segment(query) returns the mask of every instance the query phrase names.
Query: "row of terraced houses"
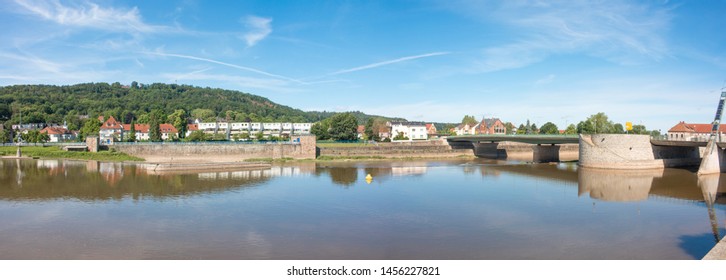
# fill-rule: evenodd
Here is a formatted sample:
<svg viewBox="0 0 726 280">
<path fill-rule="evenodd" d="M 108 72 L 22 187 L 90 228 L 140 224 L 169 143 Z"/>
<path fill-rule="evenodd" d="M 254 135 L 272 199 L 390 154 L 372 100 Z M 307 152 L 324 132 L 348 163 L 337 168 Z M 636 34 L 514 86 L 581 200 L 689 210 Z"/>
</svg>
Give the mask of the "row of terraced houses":
<svg viewBox="0 0 726 280">
<path fill-rule="evenodd" d="M 250 139 L 255 139 L 261 131 L 263 138 L 276 137 L 283 137 L 293 135 L 305 135 L 310 134 L 312 123 L 279 123 L 227 122 L 202 122 L 197 119 L 191 124 L 187 125 L 186 137 L 196 131 L 201 131 L 207 134 L 224 134 L 230 137 L 236 135 L 247 134 Z M 101 143 L 110 144 L 116 141 L 125 141 L 131 137 L 131 124 L 123 124 L 119 122 L 112 116 L 105 120 L 101 117 L 98 118 L 103 122 L 99 132 L 99 136 Z M 160 124 L 160 131 L 162 140 L 172 140 L 178 137 L 179 131 L 172 124 Z M 135 124 L 134 128 L 135 132 L 135 139 L 138 141 L 146 141 L 150 140 L 150 136 L 149 132 L 150 128 L 149 124 Z"/>
</svg>

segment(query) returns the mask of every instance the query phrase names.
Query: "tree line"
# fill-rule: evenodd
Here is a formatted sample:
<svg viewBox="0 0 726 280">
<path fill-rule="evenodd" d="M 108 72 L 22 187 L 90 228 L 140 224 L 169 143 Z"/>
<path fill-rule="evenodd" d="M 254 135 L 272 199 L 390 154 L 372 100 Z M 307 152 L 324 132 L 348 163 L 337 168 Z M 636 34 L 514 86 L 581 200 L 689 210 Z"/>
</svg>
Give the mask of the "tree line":
<svg viewBox="0 0 726 280">
<path fill-rule="evenodd" d="M 645 125 L 640 124 L 632 125 L 632 130 L 627 131 L 623 124 L 614 122 L 603 112 L 598 112 L 581 121 L 576 124 L 569 124 L 562 133 L 556 124 L 549 122 L 544 123 L 540 128 L 533 122 L 529 120 L 515 128 L 511 122 L 505 123 L 506 130 L 506 134 L 534 134 L 551 135 L 564 134 L 568 135 L 601 133 L 606 134 L 648 134 L 654 136 L 660 136 L 661 132 L 657 130 L 648 130 Z M 474 116 L 465 115 L 460 124 L 476 125 L 478 122 Z M 453 124 L 447 124 L 444 128 L 448 131 L 456 126 Z"/>
</svg>

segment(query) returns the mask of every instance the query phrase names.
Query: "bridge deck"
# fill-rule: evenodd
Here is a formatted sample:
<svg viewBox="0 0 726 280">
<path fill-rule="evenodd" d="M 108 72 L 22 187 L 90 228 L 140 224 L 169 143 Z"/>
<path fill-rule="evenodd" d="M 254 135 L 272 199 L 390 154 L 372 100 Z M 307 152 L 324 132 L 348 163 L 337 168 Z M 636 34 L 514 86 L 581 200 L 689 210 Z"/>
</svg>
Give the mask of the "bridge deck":
<svg viewBox="0 0 726 280">
<path fill-rule="evenodd" d="M 467 142 L 471 143 L 478 142 L 502 142 L 506 141 L 533 144 L 579 144 L 579 137 L 576 135 L 566 135 L 562 136 L 558 135 L 468 135 L 466 136 L 454 136 L 448 137 L 448 142 Z M 708 142 L 702 141 L 682 141 L 660 140 L 650 139 L 651 145 L 658 146 L 687 147 L 705 147 Z M 717 143 L 718 147 L 726 149 L 726 142 Z"/>
<path fill-rule="evenodd" d="M 579 137 L 576 135 L 566 135 L 562 136 L 558 135 L 473 135 L 469 136 L 456 136 L 448 137 L 448 142 L 502 142 L 506 141 L 533 144 L 575 144 L 579 143 Z"/>
<path fill-rule="evenodd" d="M 706 147 L 707 143 L 706 141 L 681 141 L 659 140 L 651 140 L 651 144 L 657 146 L 665 146 L 688 147 Z M 715 144 L 720 148 L 726 148 L 726 142 L 719 142 Z"/>
</svg>

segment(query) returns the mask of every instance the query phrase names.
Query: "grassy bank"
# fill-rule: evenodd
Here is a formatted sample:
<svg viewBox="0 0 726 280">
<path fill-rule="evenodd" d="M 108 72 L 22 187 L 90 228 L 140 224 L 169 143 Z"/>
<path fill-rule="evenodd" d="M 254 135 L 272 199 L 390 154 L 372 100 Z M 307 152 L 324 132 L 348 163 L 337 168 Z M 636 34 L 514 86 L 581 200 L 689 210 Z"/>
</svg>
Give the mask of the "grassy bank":
<svg viewBox="0 0 726 280">
<path fill-rule="evenodd" d="M 87 160 L 110 161 L 142 161 L 144 159 L 113 151 L 100 151 L 97 153 L 85 152 L 65 151 L 58 147 L 42 147 L 31 146 L 27 147 L 21 147 L 22 156 L 48 158 L 71 159 Z M 0 156 L 14 156 L 16 153 L 17 147 L 9 147 L 0 147 Z"/>
</svg>

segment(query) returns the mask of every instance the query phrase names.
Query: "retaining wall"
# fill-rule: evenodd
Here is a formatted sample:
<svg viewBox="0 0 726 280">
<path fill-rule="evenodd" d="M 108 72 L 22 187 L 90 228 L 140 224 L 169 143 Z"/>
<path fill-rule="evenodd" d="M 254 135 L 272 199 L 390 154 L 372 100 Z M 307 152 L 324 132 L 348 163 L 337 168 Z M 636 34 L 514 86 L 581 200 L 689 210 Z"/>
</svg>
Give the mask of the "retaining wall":
<svg viewBox="0 0 726 280">
<path fill-rule="evenodd" d="M 300 144 L 279 143 L 259 144 L 240 144 L 188 143 L 158 144 L 118 144 L 111 146 L 114 150 L 135 156 L 144 158 L 150 162 L 168 162 L 172 161 L 193 162 L 228 162 L 239 161 L 251 158 L 281 158 L 314 159 L 316 155 L 315 136 L 300 136 Z"/>
<path fill-rule="evenodd" d="M 655 146 L 651 144 L 649 135 L 603 134 L 594 134 L 592 135 L 580 135 L 579 154 L 579 165 L 584 167 L 608 169 L 655 169 L 668 167 L 691 166 L 700 164 L 700 156 L 698 147 L 677 147 Z"/>
<path fill-rule="evenodd" d="M 474 156 L 472 149 L 453 149 L 445 141 L 437 140 L 433 141 L 417 141 L 409 142 L 387 143 L 370 144 L 365 146 L 347 147 L 319 147 L 319 156 L 343 157 L 358 156 L 382 157 L 389 158 L 416 157 L 424 158 L 433 157 L 447 157 Z"/>
</svg>

